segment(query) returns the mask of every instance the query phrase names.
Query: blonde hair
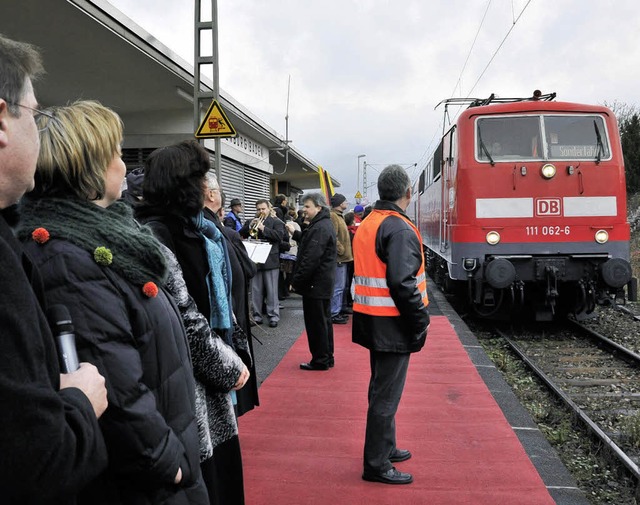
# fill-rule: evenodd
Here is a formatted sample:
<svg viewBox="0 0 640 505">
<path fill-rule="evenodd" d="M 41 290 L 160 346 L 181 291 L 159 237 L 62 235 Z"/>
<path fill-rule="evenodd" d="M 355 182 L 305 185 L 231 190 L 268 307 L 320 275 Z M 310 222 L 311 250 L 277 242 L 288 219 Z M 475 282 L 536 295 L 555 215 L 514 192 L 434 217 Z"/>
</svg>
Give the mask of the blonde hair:
<svg viewBox="0 0 640 505">
<path fill-rule="evenodd" d="M 97 200 L 104 197 L 106 170 L 113 159 L 120 151 L 120 145 L 123 139 L 123 122 L 115 112 L 96 101 L 78 101 L 66 106 L 54 107 L 47 109 L 54 119 L 43 116 L 38 117 L 38 127 L 45 128 L 41 135 L 41 144 L 36 173 L 36 194 L 59 195 L 74 194 L 81 198 L 89 200 Z"/>
</svg>

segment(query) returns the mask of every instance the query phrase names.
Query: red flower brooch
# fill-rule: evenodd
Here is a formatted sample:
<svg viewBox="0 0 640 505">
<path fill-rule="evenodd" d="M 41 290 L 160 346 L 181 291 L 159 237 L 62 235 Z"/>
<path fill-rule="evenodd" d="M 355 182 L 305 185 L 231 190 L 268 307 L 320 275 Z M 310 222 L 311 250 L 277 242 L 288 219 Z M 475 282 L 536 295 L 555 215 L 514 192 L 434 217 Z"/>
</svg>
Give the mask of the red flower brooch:
<svg viewBox="0 0 640 505">
<path fill-rule="evenodd" d="M 32 239 L 36 242 L 40 244 L 44 244 L 45 243 L 49 240 L 50 236 L 49 232 L 44 228 L 40 227 L 35 229 L 32 233 Z"/>
<path fill-rule="evenodd" d="M 153 282 L 149 281 L 143 285 L 142 290 L 145 295 L 150 298 L 156 297 L 158 293 L 158 289 L 157 285 Z"/>
</svg>

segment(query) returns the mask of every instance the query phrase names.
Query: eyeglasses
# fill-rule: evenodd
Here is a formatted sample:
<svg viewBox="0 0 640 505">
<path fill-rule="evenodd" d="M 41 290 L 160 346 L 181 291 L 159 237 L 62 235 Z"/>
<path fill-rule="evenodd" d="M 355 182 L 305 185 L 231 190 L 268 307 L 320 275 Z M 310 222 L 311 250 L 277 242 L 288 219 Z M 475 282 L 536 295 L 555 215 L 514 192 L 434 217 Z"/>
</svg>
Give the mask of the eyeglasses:
<svg viewBox="0 0 640 505">
<path fill-rule="evenodd" d="M 39 132 L 42 132 L 47 130 L 49 126 L 49 121 L 44 122 L 43 126 L 38 126 L 38 121 L 39 117 L 43 116 L 53 121 L 58 121 L 56 117 L 51 114 L 51 113 L 34 108 L 18 103 L 7 102 L 8 104 L 24 108 L 33 111 L 33 117 Z"/>
</svg>

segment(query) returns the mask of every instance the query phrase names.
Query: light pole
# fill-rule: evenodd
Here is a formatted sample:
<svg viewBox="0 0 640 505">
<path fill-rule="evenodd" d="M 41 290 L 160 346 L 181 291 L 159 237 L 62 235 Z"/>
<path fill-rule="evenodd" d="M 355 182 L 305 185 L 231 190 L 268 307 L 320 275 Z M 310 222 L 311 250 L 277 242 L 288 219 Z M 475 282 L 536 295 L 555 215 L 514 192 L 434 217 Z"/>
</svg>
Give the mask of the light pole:
<svg viewBox="0 0 640 505">
<path fill-rule="evenodd" d="M 360 189 L 360 159 L 367 156 L 364 154 L 362 154 L 357 156 L 357 164 L 358 168 L 357 175 L 357 191 L 361 190 Z"/>
</svg>

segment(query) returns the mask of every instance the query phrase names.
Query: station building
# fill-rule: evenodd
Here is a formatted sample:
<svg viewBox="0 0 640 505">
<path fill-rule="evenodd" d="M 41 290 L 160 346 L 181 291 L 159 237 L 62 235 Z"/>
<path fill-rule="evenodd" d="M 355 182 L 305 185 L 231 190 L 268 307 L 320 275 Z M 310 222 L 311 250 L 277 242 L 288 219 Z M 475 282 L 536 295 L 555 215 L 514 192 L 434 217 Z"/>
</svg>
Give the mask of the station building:
<svg viewBox="0 0 640 505">
<path fill-rule="evenodd" d="M 123 157 L 129 171 L 141 165 L 147 155 L 155 149 L 187 139 L 194 139 L 193 91 L 194 67 L 178 56 L 105 0 L 21 0 L 3 3 L 0 31 L 4 36 L 37 45 L 43 53 L 46 75 L 35 84 L 37 98 L 43 106 L 64 104 L 79 99 L 94 99 L 115 110 L 123 119 L 125 126 Z M 281 135 L 257 117 L 225 91 L 221 89 L 219 102 L 237 133 L 237 137 L 221 139 L 221 154 L 220 181 L 228 200 L 239 197 L 244 203 L 245 215 L 250 214 L 256 200 L 284 193 L 292 204 L 303 190 L 319 187 L 318 164 L 299 151 Z M 210 152 L 213 166 L 215 140 L 204 140 L 204 146 Z M 200 89 L 212 89 L 212 83 L 203 78 Z M 339 188 L 340 182 L 332 178 L 333 185 Z"/>
</svg>

